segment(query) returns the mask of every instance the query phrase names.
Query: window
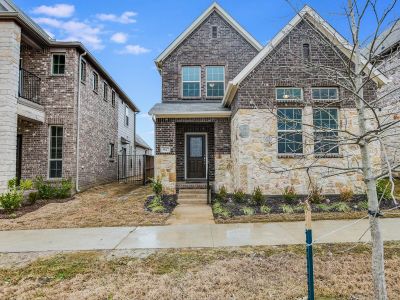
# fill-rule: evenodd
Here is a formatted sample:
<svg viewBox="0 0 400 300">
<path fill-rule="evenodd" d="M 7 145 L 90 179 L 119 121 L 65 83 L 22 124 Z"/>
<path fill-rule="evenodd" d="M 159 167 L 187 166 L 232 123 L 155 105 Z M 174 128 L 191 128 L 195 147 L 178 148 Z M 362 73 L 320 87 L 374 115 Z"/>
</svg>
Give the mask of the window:
<svg viewBox="0 0 400 300">
<path fill-rule="evenodd" d="M 308 43 L 304 43 L 306 44 L 303 44 L 303 59 L 308 62 L 310 61 L 310 45 Z"/>
<path fill-rule="evenodd" d="M 335 154 L 339 153 L 338 144 L 338 109 L 334 108 L 321 108 L 319 109 L 314 109 L 313 114 L 313 120 L 315 133 L 314 134 L 314 153 L 318 154 L 322 154 L 331 153 Z"/>
<path fill-rule="evenodd" d="M 111 98 L 112 102 L 112 106 L 115 107 L 115 98 L 116 94 L 114 90 L 112 90 L 112 100 Z"/>
<path fill-rule="evenodd" d="M 200 97 L 200 67 L 196 66 L 197 67 L 182 67 L 182 73 L 183 93 L 183 97 Z"/>
<path fill-rule="evenodd" d="M 53 62 L 52 71 L 53 75 L 61 75 L 65 74 L 65 54 L 53 54 Z"/>
<path fill-rule="evenodd" d="M 312 88 L 312 99 L 315 100 L 338 100 L 338 89 L 336 88 Z"/>
<path fill-rule="evenodd" d="M 129 110 L 128 106 L 125 106 L 125 125 L 128 126 L 129 126 Z"/>
<path fill-rule="evenodd" d="M 212 26 L 212 38 L 217 38 L 217 26 Z"/>
<path fill-rule="evenodd" d="M 93 71 L 92 84 L 93 91 L 97 92 L 98 90 L 98 75 L 95 71 L 94 73 Z"/>
<path fill-rule="evenodd" d="M 299 154 L 303 153 L 302 130 L 302 109 L 287 108 L 282 109 L 278 109 L 277 113 L 278 129 L 278 154 Z"/>
<path fill-rule="evenodd" d="M 50 126 L 50 134 L 49 157 L 49 178 L 62 178 L 63 150 L 63 126 Z"/>
<path fill-rule="evenodd" d="M 224 67 L 222 66 L 210 66 L 206 67 L 207 97 L 223 97 L 224 95 L 224 82 L 225 78 L 224 71 Z"/>
<path fill-rule="evenodd" d="M 276 99 L 279 100 L 283 101 L 288 100 L 302 100 L 303 98 L 302 88 L 276 88 Z"/>
<path fill-rule="evenodd" d="M 108 101 L 108 86 L 106 82 L 103 82 L 103 99 L 106 101 Z"/>
<path fill-rule="evenodd" d="M 80 79 L 82 82 L 86 82 L 86 62 L 83 60 L 81 60 L 81 68 Z"/>
<path fill-rule="evenodd" d="M 109 158 L 112 159 L 114 158 L 114 143 L 109 143 Z"/>
</svg>

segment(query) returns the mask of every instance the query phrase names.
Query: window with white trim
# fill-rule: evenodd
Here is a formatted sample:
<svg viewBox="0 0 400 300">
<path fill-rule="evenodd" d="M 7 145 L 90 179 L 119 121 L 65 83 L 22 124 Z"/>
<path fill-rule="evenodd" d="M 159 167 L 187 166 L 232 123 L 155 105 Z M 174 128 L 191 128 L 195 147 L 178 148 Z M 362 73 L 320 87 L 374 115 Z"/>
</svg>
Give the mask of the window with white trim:
<svg viewBox="0 0 400 300">
<path fill-rule="evenodd" d="M 105 82 L 103 82 L 103 99 L 106 101 L 108 101 L 108 84 Z"/>
<path fill-rule="evenodd" d="M 60 53 L 56 54 L 53 54 L 52 57 L 52 74 L 55 75 L 61 75 L 65 74 L 65 64 L 66 66 L 65 59 L 65 54 L 61 54 Z"/>
<path fill-rule="evenodd" d="M 312 99 L 315 100 L 338 100 L 338 88 L 332 87 L 325 87 L 323 88 L 312 88 Z"/>
<path fill-rule="evenodd" d="M 114 158 L 114 143 L 109 143 L 109 158 L 112 159 Z"/>
<path fill-rule="evenodd" d="M 86 82 L 86 71 L 87 73 L 86 62 L 83 60 L 81 60 L 81 70 L 80 79 L 82 82 Z"/>
<path fill-rule="evenodd" d="M 303 100 L 303 93 L 301 88 L 276 88 L 276 98 L 278 101 L 295 100 Z"/>
<path fill-rule="evenodd" d="M 97 73 L 93 71 L 92 76 L 92 87 L 93 91 L 97 92 L 98 90 L 98 75 Z"/>
<path fill-rule="evenodd" d="M 313 110 L 314 137 L 314 153 L 319 154 L 339 154 L 338 139 L 338 108 L 319 108 Z"/>
<path fill-rule="evenodd" d="M 182 68 L 182 93 L 183 97 L 189 98 L 192 97 L 200 97 L 201 68 L 198 66 L 185 66 L 183 67 Z"/>
<path fill-rule="evenodd" d="M 294 108 L 281 108 L 277 110 L 278 146 L 278 154 L 303 154 L 303 146 L 302 123 L 302 109 Z"/>
<path fill-rule="evenodd" d="M 49 131 L 50 138 L 49 151 L 49 178 L 62 178 L 63 156 L 63 126 L 55 126 L 51 125 Z"/>
<path fill-rule="evenodd" d="M 129 126 L 129 109 L 127 105 L 125 107 L 125 126 Z"/>
<path fill-rule="evenodd" d="M 225 74 L 225 70 L 224 66 L 207 66 L 206 69 L 206 81 L 207 93 L 207 97 L 216 97 L 221 98 L 224 96 Z"/>
<path fill-rule="evenodd" d="M 116 94 L 114 90 L 112 90 L 112 94 L 110 95 L 112 95 L 111 99 L 112 101 L 111 100 L 112 104 L 112 107 L 115 107 L 115 102 Z"/>
</svg>

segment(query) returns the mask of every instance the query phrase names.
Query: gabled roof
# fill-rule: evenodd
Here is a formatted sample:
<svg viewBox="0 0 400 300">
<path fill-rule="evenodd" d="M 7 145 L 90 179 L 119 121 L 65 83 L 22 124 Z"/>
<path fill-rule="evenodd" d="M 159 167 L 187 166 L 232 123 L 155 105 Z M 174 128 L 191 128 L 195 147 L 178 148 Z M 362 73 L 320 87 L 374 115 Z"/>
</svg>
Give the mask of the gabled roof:
<svg viewBox="0 0 400 300">
<path fill-rule="evenodd" d="M 81 42 L 77 41 L 57 41 L 49 36 L 49 35 L 22 10 L 14 4 L 12 0 L 0 0 L 0 4 L 5 8 L 5 12 L 0 9 L 0 20 L 12 20 L 19 24 L 23 30 L 22 34 L 32 36 L 39 45 L 46 47 L 55 47 L 76 48 L 81 53 L 86 53 L 85 59 L 90 62 L 103 77 L 109 81 L 114 89 L 118 94 L 134 111 L 139 112 L 139 109 L 133 101 L 123 90 L 99 62 Z"/>
<path fill-rule="evenodd" d="M 364 47 L 363 51 L 366 55 L 372 51 L 374 57 L 384 54 L 390 51 L 394 48 L 398 47 L 400 43 L 400 20 L 398 20 L 393 24 L 392 24 L 382 33 L 378 36 L 376 40 L 374 49 L 371 49 L 372 41 L 365 49 Z"/>
<path fill-rule="evenodd" d="M 233 80 L 229 82 L 222 102 L 224 106 L 229 106 L 240 84 L 271 52 L 304 18 L 307 14 L 307 21 L 309 21 L 315 26 L 349 58 L 352 57 L 352 45 L 330 25 L 316 12 L 310 7 L 306 5 L 259 53 L 249 63 Z M 374 77 L 374 81 L 381 85 L 388 83 L 388 79 L 378 70 L 374 68 L 372 73 Z M 364 65 L 367 61 L 362 57 L 361 61 Z M 371 69 L 372 65 L 368 63 L 367 69 Z"/>
<path fill-rule="evenodd" d="M 152 150 L 152 149 L 145 141 L 140 135 L 136 134 L 135 137 L 135 143 L 136 145 L 141 147 L 145 149 Z"/>
<path fill-rule="evenodd" d="M 261 44 L 253 37 L 240 25 L 219 5 L 215 2 L 205 10 L 191 25 L 170 44 L 156 59 L 155 62 L 158 67 L 160 66 L 162 61 L 178 47 L 197 27 L 201 25 L 204 20 L 215 11 L 229 24 L 238 32 L 255 48 L 259 51 L 263 48 Z"/>
</svg>

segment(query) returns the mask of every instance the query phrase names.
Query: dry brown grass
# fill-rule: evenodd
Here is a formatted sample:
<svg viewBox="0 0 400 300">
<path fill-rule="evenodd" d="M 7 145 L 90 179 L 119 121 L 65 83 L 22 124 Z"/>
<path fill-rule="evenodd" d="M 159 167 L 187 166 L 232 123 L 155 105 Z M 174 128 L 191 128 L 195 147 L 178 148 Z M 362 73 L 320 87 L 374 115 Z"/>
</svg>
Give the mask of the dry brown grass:
<svg viewBox="0 0 400 300">
<path fill-rule="evenodd" d="M 90 227 L 109 226 L 162 225 L 164 224 L 169 214 L 160 214 L 145 212 L 143 208 L 147 196 L 151 194 L 150 188 L 141 186 L 140 187 L 129 184 L 112 183 L 93 188 L 75 196 L 75 199 L 64 203 L 50 203 L 42 207 L 37 210 L 14 219 L 0 219 L 0 230 L 31 229 L 54 228 Z"/>
<path fill-rule="evenodd" d="M 304 246 L 286 246 L 284 247 L 257 247 L 187 250 L 162 250 L 143 259 L 126 257 L 109 260 L 105 258 L 105 254 L 97 252 L 64 254 L 38 260 L 22 268 L 0 269 L 0 299 L 193 299 L 298 299 L 306 295 L 306 275 Z M 315 247 L 315 281 L 317 297 L 324 297 L 328 299 L 372 299 L 372 288 L 370 270 L 370 247 L 365 245 L 359 245 L 349 250 L 350 244 L 335 245 L 319 245 Z M 386 273 L 390 299 L 396 299 L 400 293 L 400 275 L 398 271 L 400 266 L 400 243 L 386 244 Z"/>
</svg>

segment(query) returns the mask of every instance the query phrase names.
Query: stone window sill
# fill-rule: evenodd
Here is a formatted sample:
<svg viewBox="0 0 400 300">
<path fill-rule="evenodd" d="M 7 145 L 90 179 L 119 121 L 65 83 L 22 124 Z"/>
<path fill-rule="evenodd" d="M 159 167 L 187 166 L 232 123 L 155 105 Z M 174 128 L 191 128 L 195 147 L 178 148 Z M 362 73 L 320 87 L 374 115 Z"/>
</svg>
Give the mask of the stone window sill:
<svg viewBox="0 0 400 300">
<path fill-rule="evenodd" d="M 278 154 L 278 158 L 293 158 L 297 159 L 304 158 L 304 154 Z"/>
<path fill-rule="evenodd" d="M 315 154 L 315 157 L 318 158 L 343 158 L 343 155 L 339 154 Z"/>
</svg>

